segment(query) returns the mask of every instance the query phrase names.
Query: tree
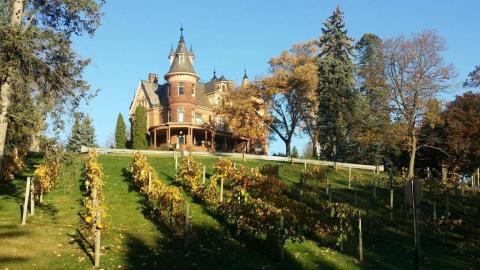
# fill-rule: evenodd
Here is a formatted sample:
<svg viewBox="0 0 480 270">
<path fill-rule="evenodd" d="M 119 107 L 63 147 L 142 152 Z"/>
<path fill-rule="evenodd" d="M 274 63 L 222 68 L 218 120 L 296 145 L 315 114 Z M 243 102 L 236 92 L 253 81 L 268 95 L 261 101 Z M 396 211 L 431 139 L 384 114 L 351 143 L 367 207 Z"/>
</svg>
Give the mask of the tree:
<svg viewBox="0 0 480 270">
<path fill-rule="evenodd" d="M 82 145 L 89 147 L 95 147 L 97 146 L 96 141 L 95 131 L 93 125 L 92 119 L 87 115 L 83 119 L 81 126 Z"/>
<path fill-rule="evenodd" d="M 392 145 L 396 145 L 394 133 L 392 134 L 385 73 L 385 62 L 383 52 L 383 41 L 377 36 L 373 34 L 366 34 L 356 43 L 357 69 L 357 82 L 359 89 L 355 105 L 355 125 L 353 125 L 353 136 L 355 140 L 359 145 L 357 154 L 354 158 L 363 162 L 379 164 L 386 156 L 387 149 Z"/>
<path fill-rule="evenodd" d="M 352 123 L 355 100 L 354 83 L 354 73 L 355 67 L 352 61 L 353 51 L 353 39 L 347 36 L 347 32 L 343 19 L 343 13 L 338 5 L 337 8 L 324 24 L 319 42 L 320 51 L 318 63 L 318 75 L 319 81 L 317 90 L 319 111 L 317 122 L 320 136 L 319 140 L 325 152 L 324 156 L 333 158 L 335 162 L 338 158 L 345 159 L 348 144 L 351 136 L 350 132 Z"/>
<path fill-rule="evenodd" d="M 78 112 L 74 114 L 74 123 L 71 130 L 71 133 L 66 146 L 67 151 L 78 152 L 79 152 L 82 144 L 82 137 L 81 126 L 82 118 L 83 118 L 82 114 Z"/>
<path fill-rule="evenodd" d="M 146 135 L 147 128 L 146 123 L 146 109 L 142 106 L 137 106 L 135 112 L 133 124 L 132 129 L 133 127 L 133 133 L 132 131 L 133 136 L 132 141 L 133 139 L 133 149 L 146 149 L 148 145 L 148 143 Z"/>
<path fill-rule="evenodd" d="M 317 68 L 315 64 L 315 59 L 316 50 L 314 41 L 310 41 L 305 43 L 293 45 L 289 51 L 284 51 L 277 57 L 272 58 L 269 62 L 271 69 L 272 75 L 264 78 L 260 81 L 262 98 L 267 103 L 267 111 L 272 118 L 270 125 L 270 129 L 285 143 L 287 156 L 291 156 L 291 151 L 290 146 L 293 135 L 300 131 L 302 126 L 311 115 L 311 107 L 316 101 L 315 89 L 318 82 Z"/>
<path fill-rule="evenodd" d="M 450 162 L 453 163 L 453 166 L 464 172 L 471 172 L 480 166 L 480 93 L 467 92 L 460 96 L 456 96 L 456 99 L 446 105 L 446 109 L 442 113 L 442 122 L 437 129 L 436 135 L 439 135 L 438 146 L 442 148 L 449 154 Z"/>
<path fill-rule="evenodd" d="M 249 152 L 250 142 L 259 142 L 266 143 L 268 134 L 268 129 L 270 118 L 266 111 L 266 103 L 262 100 L 258 86 L 254 83 L 249 83 L 234 91 L 229 92 L 226 96 L 222 106 L 217 109 L 217 114 L 221 116 L 225 123 L 228 123 L 228 127 L 234 135 L 238 136 L 247 140 L 244 151 Z"/>
<path fill-rule="evenodd" d="M 298 149 L 294 146 L 292 149 L 292 154 L 290 155 L 294 158 L 298 158 L 299 157 L 299 153 Z"/>
<path fill-rule="evenodd" d="M 92 147 L 96 147 L 95 138 L 95 133 L 91 118 L 88 116 L 86 116 L 82 113 L 77 112 L 74 116 L 74 123 L 72 127 L 71 133 L 67 143 L 66 150 L 74 152 L 80 152 L 81 146 Z"/>
<path fill-rule="evenodd" d="M 89 86 L 82 78 L 81 73 L 90 60 L 81 59 L 71 48 L 71 38 L 86 33 L 92 36 L 99 25 L 101 14 L 100 10 L 104 1 L 87 0 L 69 1 L 71 0 L 45 1 L 10 0 L 0 2 L 0 128 L 0 161 L 1 165 L 5 152 L 5 145 L 13 94 L 12 89 L 22 88 L 25 95 L 22 100 L 32 99 L 37 106 L 36 114 L 44 115 L 42 119 L 48 114 L 54 127 L 60 128 L 64 125 L 62 115 L 75 109 L 81 100 L 88 97 Z M 30 136 L 37 136 L 39 132 L 34 132 Z"/>
<path fill-rule="evenodd" d="M 402 36 L 386 40 L 384 45 L 385 65 L 385 73 L 387 80 L 387 91 L 395 122 L 395 132 L 404 139 L 409 153 L 409 178 L 414 176 L 415 159 L 417 150 L 421 147 L 431 146 L 425 140 L 419 141 L 418 129 L 423 123 L 428 122 L 434 125 L 438 117 L 437 113 L 441 109 L 437 98 L 437 94 L 450 87 L 449 82 L 453 75 L 453 66 L 444 64 L 441 54 L 446 49 L 444 40 L 433 32 L 428 31 L 413 35 L 410 39 Z"/>
<path fill-rule="evenodd" d="M 470 77 L 464 82 L 463 86 L 466 87 L 480 87 L 480 66 L 476 66 L 474 70 L 473 71 L 469 73 L 468 77 Z"/>
<path fill-rule="evenodd" d="M 126 126 L 123 117 L 121 113 L 120 112 L 117 118 L 116 128 L 115 135 L 115 147 L 118 148 L 125 148 L 126 146 Z"/>
</svg>

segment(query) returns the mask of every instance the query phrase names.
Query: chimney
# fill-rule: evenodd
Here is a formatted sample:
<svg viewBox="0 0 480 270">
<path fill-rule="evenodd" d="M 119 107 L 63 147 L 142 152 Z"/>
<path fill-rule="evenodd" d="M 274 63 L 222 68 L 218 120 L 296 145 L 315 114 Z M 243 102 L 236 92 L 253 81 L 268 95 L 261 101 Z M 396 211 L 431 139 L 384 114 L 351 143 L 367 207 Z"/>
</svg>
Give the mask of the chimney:
<svg viewBox="0 0 480 270">
<path fill-rule="evenodd" d="M 157 74 L 151 73 L 148 76 L 148 81 L 151 83 L 158 83 L 158 78 Z"/>
</svg>

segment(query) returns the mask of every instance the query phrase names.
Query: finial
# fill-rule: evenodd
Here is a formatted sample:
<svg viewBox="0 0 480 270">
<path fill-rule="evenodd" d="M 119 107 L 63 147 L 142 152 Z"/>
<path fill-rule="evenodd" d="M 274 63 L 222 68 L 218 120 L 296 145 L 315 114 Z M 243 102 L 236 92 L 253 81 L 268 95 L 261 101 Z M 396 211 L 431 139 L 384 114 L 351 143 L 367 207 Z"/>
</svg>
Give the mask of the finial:
<svg viewBox="0 0 480 270">
<path fill-rule="evenodd" d="M 213 73 L 214 75 L 212 79 L 217 79 L 216 75 L 216 71 L 214 66 Z"/>
<path fill-rule="evenodd" d="M 180 40 L 183 41 L 184 39 L 183 32 L 184 28 L 183 27 L 183 23 L 181 23 L 181 25 L 180 29 L 181 33 Z"/>
<path fill-rule="evenodd" d="M 193 48 L 191 44 L 190 48 L 190 52 L 193 52 Z"/>
<path fill-rule="evenodd" d="M 247 71 L 245 67 L 244 68 L 244 77 L 242 78 L 247 79 L 248 78 L 247 73 Z"/>
</svg>

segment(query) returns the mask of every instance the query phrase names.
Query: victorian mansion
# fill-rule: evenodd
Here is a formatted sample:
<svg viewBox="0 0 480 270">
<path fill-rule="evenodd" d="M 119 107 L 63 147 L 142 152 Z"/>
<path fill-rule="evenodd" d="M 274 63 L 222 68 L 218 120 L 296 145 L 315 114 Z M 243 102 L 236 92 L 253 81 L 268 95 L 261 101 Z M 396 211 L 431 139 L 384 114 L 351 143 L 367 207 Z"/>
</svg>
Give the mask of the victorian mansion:
<svg viewBox="0 0 480 270">
<path fill-rule="evenodd" d="M 145 106 L 147 113 L 147 133 L 151 149 L 169 150 L 173 149 L 199 151 L 243 152 L 246 147 L 246 140 L 240 137 L 234 136 L 222 119 L 215 114 L 215 107 L 221 105 L 225 95 L 234 90 L 235 86 L 233 80 L 227 80 L 223 75 L 217 78 L 215 71 L 212 78 L 206 83 L 200 82 L 200 77 L 195 71 L 193 65 L 195 58 L 192 49 L 188 50 L 183 35 L 183 29 L 181 28 L 181 34 L 176 50 L 171 49 L 169 56 L 170 67 L 168 72 L 164 75 L 165 83 L 159 83 L 157 74 L 148 74 L 148 80 L 141 80 L 136 90 L 135 95 L 130 107 L 130 120 L 132 124 L 135 120 L 134 115 L 137 106 Z M 248 147 L 250 152 L 267 153 L 268 142 L 265 141 Z M 241 83 L 241 87 L 249 84 L 248 78 L 245 74 Z"/>
</svg>

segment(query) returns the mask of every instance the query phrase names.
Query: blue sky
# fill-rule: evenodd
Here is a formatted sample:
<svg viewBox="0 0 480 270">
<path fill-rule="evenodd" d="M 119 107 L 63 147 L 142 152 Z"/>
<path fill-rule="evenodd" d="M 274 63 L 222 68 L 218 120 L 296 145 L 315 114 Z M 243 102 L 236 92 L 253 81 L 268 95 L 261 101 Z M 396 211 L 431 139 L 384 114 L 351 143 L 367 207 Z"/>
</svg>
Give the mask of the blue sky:
<svg viewBox="0 0 480 270">
<path fill-rule="evenodd" d="M 167 57 L 171 46 L 176 46 L 179 36 L 179 27 L 183 22 L 185 38 L 188 46 L 192 45 L 196 56 L 195 68 L 202 81 L 210 80 L 214 66 L 219 74 L 223 74 L 229 79 L 241 81 L 244 66 L 251 78 L 268 75 L 268 60 L 295 43 L 319 38 L 323 23 L 339 4 L 344 12 L 349 35 L 357 40 L 365 33 L 374 33 L 384 39 L 402 34 L 407 35 L 425 30 L 434 30 L 446 39 L 448 48 L 444 55 L 446 62 L 454 64 L 458 75 L 457 82 L 463 81 L 475 65 L 480 65 L 480 23 L 479 19 L 480 1 L 470 0 L 376 1 L 372 0 L 330 1 L 323 0 L 269 1 L 242 0 L 234 1 L 195 1 L 191 0 L 173 1 L 139 0 L 135 1 L 111 0 L 105 5 L 102 25 L 94 37 L 82 37 L 74 39 L 74 47 L 81 56 L 93 60 L 84 74 L 93 89 L 101 89 L 98 95 L 90 104 L 82 106 L 82 110 L 93 117 L 98 143 L 103 146 L 114 131 L 117 115 L 120 111 L 127 121 L 128 109 L 139 80 L 146 78 L 148 73 L 157 73 L 162 78 L 169 66 Z M 293 144 L 302 151 L 308 140 L 306 134 L 295 138 Z M 285 151 L 281 139 L 270 144 L 271 152 Z M 448 100 L 466 90 L 459 87 L 442 96 Z"/>
</svg>

